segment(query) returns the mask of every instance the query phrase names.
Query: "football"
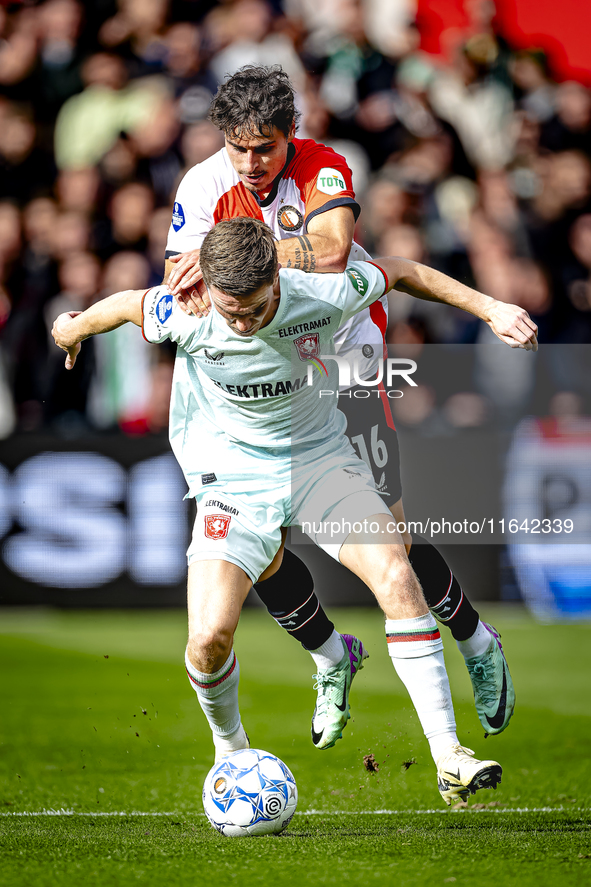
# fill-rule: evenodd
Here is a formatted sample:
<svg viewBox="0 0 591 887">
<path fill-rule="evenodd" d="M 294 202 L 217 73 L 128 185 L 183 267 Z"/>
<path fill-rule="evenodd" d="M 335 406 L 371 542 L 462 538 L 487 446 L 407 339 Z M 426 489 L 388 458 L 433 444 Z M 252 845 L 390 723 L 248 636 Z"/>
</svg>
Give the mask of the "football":
<svg viewBox="0 0 591 887">
<path fill-rule="evenodd" d="M 278 834 L 284 830 L 295 813 L 297 802 L 297 788 L 295 780 L 289 769 L 280 759 L 265 751 L 256 749 L 248 749 L 235 752 L 215 765 L 207 775 L 203 789 L 203 804 L 205 813 L 213 827 L 223 835 L 231 837 Z"/>
</svg>

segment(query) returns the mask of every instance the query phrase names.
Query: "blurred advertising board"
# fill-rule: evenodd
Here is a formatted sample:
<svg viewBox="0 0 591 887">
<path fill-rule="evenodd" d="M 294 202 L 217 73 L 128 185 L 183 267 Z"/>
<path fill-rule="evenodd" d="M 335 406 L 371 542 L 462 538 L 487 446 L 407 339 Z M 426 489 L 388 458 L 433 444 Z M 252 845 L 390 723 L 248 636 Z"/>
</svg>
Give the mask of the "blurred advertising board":
<svg viewBox="0 0 591 887">
<path fill-rule="evenodd" d="M 71 441 L 30 435 L 14 437 L 0 444 L 0 604 L 54 604 L 66 606 L 144 606 L 185 603 L 186 553 L 189 536 L 188 502 L 183 500 L 187 487 L 165 437 L 129 439 L 122 436 L 99 436 Z"/>
<path fill-rule="evenodd" d="M 516 429 L 508 455 L 503 497 L 505 514 L 512 517 L 514 524 L 509 553 L 523 596 L 534 613 L 542 620 L 591 618 L 591 419 L 586 417 L 572 417 L 560 420 L 554 417 L 545 419 L 524 419 Z M 537 535 L 550 536 L 554 528 L 565 526 L 569 533 L 562 538 L 569 541 L 538 544 Z"/>
</svg>

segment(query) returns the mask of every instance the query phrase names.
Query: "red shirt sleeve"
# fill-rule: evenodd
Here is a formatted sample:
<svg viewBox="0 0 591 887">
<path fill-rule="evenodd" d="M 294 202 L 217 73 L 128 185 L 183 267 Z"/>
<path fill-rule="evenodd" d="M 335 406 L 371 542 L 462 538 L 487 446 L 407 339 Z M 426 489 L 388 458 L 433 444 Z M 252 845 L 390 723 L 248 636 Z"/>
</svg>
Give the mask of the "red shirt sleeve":
<svg viewBox="0 0 591 887">
<path fill-rule="evenodd" d="M 296 140 L 293 141 L 296 148 L 296 156 L 286 172 L 286 177 L 293 178 L 299 189 L 306 208 L 304 231 L 309 222 L 314 216 L 338 206 L 347 205 L 352 207 L 356 220 L 360 212 L 360 208 L 355 198 L 351 172 L 343 156 L 338 154 L 332 149 L 311 140 Z"/>
</svg>

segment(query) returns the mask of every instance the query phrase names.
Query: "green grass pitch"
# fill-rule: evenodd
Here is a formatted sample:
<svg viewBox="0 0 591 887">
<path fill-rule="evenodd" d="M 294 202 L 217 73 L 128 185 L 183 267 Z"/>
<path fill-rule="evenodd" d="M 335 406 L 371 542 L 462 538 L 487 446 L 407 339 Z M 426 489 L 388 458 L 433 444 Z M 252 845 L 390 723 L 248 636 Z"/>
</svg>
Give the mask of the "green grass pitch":
<svg viewBox="0 0 591 887">
<path fill-rule="evenodd" d="M 341 742 L 323 753 L 313 748 L 308 732 L 314 703 L 309 656 L 258 609 L 244 612 L 235 643 L 241 666 L 241 710 L 253 745 L 278 754 L 294 772 L 299 788 L 299 808 L 285 836 L 228 840 L 218 835 L 202 817 L 201 784 L 212 762 L 211 740 L 184 671 L 185 615 L 180 612 L 0 612 L 0 885 L 46 887 L 142 884 L 148 887 L 293 884 L 334 885 L 512 885 L 535 887 L 591 884 L 591 625 L 538 626 L 521 609 L 486 609 L 483 614 L 501 630 L 517 690 L 517 711 L 506 733 L 485 740 L 474 711 L 467 672 L 447 630 L 444 637 L 460 738 L 481 757 L 493 757 L 504 766 L 503 782 L 496 792 L 480 791 L 465 809 L 449 811 L 440 799 L 426 741 L 388 657 L 378 610 L 338 610 L 333 613 L 338 629 L 358 633 L 370 651 L 370 659 L 355 681 L 351 696 L 352 718 Z M 381 767 L 377 773 L 365 772 L 362 756 L 372 752 Z"/>
</svg>

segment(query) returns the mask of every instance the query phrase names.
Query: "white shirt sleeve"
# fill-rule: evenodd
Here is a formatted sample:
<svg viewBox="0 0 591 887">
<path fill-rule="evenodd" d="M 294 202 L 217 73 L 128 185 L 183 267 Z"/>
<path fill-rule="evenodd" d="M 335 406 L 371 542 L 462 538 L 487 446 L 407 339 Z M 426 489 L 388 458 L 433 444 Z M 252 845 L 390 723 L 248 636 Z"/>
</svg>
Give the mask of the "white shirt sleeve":
<svg viewBox="0 0 591 887">
<path fill-rule="evenodd" d="M 202 320 L 184 313 L 165 285 L 161 285 L 149 289 L 144 296 L 142 304 L 142 329 L 144 337 L 148 342 L 157 344 L 169 339 L 187 350 L 199 340 L 202 330 Z"/>
<path fill-rule="evenodd" d="M 350 262 L 343 273 L 337 274 L 332 273 L 314 274 L 287 271 L 286 274 L 299 274 L 298 280 L 299 288 L 305 288 L 316 298 L 334 305 L 343 312 L 339 323 L 340 327 L 351 318 L 383 296 L 387 288 L 387 279 L 385 273 L 375 264 L 364 261 Z"/>
<path fill-rule="evenodd" d="M 167 255 L 180 253 L 201 247 L 204 238 L 214 224 L 213 216 L 215 205 L 215 199 L 211 193 L 215 191 L 211 178 L 208 174 L 205 161 L 189 170 L 180 182 L 174 202 L 171 226 L 169 230 L 166 248 Z M 210 187 L 205 186 L 209 183 Z"/>
</svg>

